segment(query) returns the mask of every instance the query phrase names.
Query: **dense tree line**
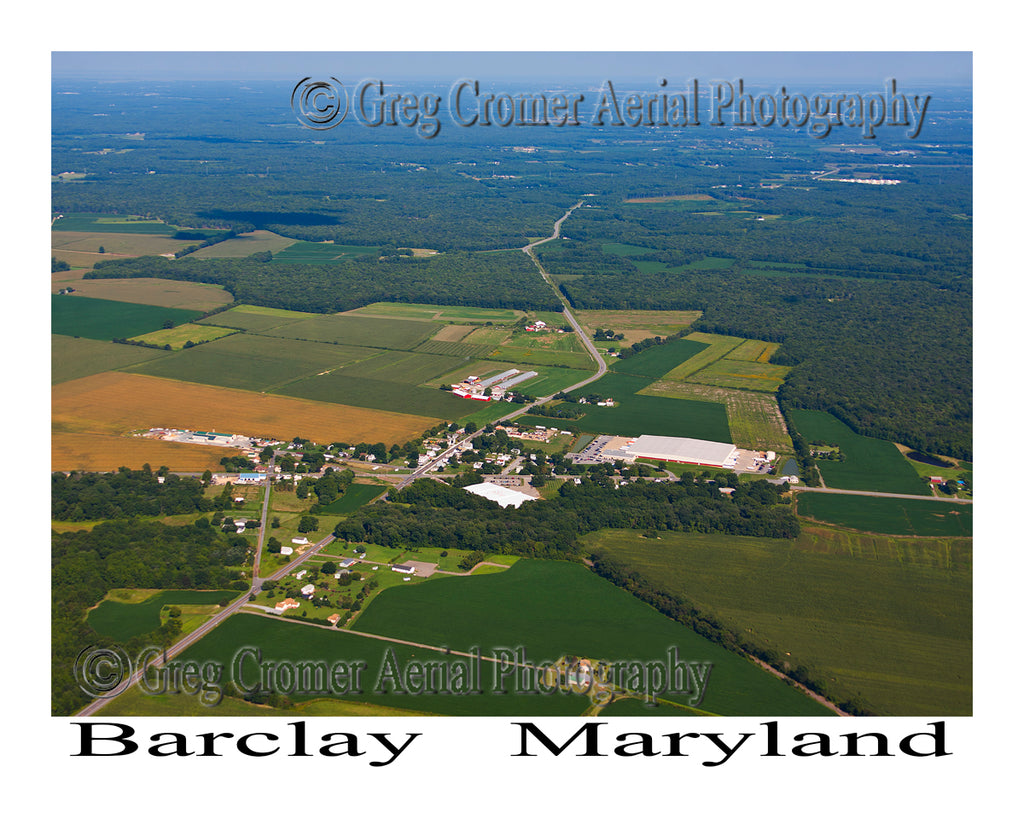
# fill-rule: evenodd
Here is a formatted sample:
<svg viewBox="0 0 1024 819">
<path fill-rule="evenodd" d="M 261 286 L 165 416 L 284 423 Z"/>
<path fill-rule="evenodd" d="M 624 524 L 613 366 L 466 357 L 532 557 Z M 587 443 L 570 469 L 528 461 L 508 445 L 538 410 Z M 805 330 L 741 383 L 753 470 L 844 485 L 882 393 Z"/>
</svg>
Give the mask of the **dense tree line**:
<svg viewBox="0 0 1024 819">
<path fill-rule="evenodd" d="M 818 409 L 830 412 L 861 434 L 902 442 L 920 450 L 969 458 L 972 446 L 972 314 L 970 292 L 919 281 L 860 281 L 805 277 L 722 276 L 689 270 L 669 277 L 659 274 L 583 277 L 561 285 L 575 307 L 586 309 L 672 309 L 704 311 L 690 329 L 783 343 L 771 362 L 793 367 L 778 394 L 783 407 Z"/>
<path fill-rule="evenodd" d="M 800 530 L 789 504 L 782 500 L 778 488 L 761 481 L 738 485 L 730 497 L 719 492 L 719 483 L 688 479 L 673 483 L 635 482 L 622 484 L 617 490 L 606 475 L 586 475 L 578 485 L 570 481 L 561 486 L 557 498 L 497 512 L 494 503 L 440 482 L 423 479 L 390 496 L 393 503 L 368 506 L 337 525 L 333 534 L 340 539 L 416 548 L 430 545 L 540 557 L 579 557 L 578 535 L 603 528 L 618 528 L 729 533 L 739 535 L 793 538 Z"/>
<path fill-rule="evenodd" d="M 156 516 L 208 511 L 214 508 L 212 501 L 203 497 L 203 485 L 200 480 L 171 474 L 164 468 L 155 473 L 146 468 L 136 471 L 123 467 L 114 473 L 58 472 L 51 475 L 51 517 L 55 520 L 75 521 L 117 519 L 139 516 Z"/>
<path fill-rule="evenodd" d="M 562 305 L 523 253 L 474 254 L 454 252 L 421 259 L 398 257 L 387 260 L 365 257 L 321 265 L 266 263 L 259 254 L 241 259 L 170 259 L 154 256 L 100 262 L 85 278 L 124 278 L 153 277 L 218 284 L 231 292 L 237 302 L 309 312 L 331 313 L 354 309 L 376 301 L 391 301 L 431 303 L 441 300 L 447 304 L 560 311 Z"/>
<path fill-rule="evenodd" d="M 94 632 L 85 619 L 87 610 L 101 601 L 112 588 L 200 589 L 232 589 L 241 591 L 248 587 L 239 568 L 249 560 L 248 545 L 244 537 L 223 534 L 202 517 L 196 525 L 176 526 L 134 520 L 103 522 L 89 530 L 52 533 L 51 542 L 51 656 L 52 714 L 69 715 L 90 701 L 75 680 L 74 665 L 80 651 L 89 646 L 106 645 L 106 641 Z M 168 633 L 142 635 L 124 646 L 129 656 L 158 639 L 173 637 Z"/>
</svg>

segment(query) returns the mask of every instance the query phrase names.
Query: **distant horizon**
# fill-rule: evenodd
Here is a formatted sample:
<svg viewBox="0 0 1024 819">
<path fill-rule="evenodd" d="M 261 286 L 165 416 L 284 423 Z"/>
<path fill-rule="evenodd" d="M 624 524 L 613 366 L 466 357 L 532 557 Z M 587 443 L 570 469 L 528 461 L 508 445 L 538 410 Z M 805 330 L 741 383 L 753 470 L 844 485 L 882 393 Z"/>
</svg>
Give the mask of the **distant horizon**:
<svg viewBox="0 0 1024 819">
<path fill-rule="evenodd" d="M 491 52 L 329 52 L 155 51 L 151 52 L 51 52 L 51 80 L 140 81 L 283 81 L 308 75 L 323 74 L 356 80 L 373 75 L 393 80 L 452 81 L 471 75 L 482 81 L 499 78 L 506 81 L 650 81 L 663 76 L 673 83 L 693 78 L 731 79 L 741 77 L 752 83 L 815 81 L 819 83 L 878 82 L 891 77 L 899 81 L 954 86 L 973 85 L 973 52 L 902 52 L 880 51 L 846 52 L 559 52 L 555 51 Z"/>
</svg>

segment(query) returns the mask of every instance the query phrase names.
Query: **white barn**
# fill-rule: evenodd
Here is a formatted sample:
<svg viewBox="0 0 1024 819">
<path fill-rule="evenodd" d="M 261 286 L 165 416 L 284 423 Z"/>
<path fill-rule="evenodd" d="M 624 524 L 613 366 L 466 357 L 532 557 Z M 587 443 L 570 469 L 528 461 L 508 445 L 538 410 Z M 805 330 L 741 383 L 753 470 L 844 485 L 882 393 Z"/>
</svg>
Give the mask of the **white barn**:
<svg viewBox="0 0 1024 819">
<path fill-rule="evenodd" d="M 640 458 L 715 467 L 730 468 L 735 466 L 738 453 L 737 446 L 727 443 L 680 437 L 641 435 L 634 441 L 613 452 L 605 451 L 605 455 L 613 457 L 621 456 L 630 461 Z"/>
</svg>

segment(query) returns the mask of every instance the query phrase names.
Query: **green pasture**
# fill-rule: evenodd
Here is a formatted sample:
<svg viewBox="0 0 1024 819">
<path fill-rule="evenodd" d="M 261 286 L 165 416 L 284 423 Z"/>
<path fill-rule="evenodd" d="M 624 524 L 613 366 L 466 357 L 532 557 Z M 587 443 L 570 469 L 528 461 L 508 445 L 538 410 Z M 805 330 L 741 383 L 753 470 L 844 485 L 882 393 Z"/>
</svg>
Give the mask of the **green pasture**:
<svg viewBox="0 0 1024 819">
<path fill-rule="evenodd" d="M 198 320 L 202 323 L 256 332 L 262 332 L 284 325 L 311 318 L 313 314 L 295 311 L 249 305 L 241 305 L 203 319 Z"/>
<path fill-rule="evenodd" d="M 358 630 L 461 650 L 480 645 L 486 653 L 495 647 L 523 646 L 528 659 L 539 663 L 570 655 L 609 660 L 663 660 L 673 645 L 682 657 L 714 663 L 706 697 L 700 707 L 709 712 L 728 715 L 765 714 L 820 715 L 828 712 L 804 695 L 740 657 L 708 641 L 577 564 L 551 561 L 521 560 L 504 572 L 476 577 L 447 577 L 414 587 L 390 589 L 381 594 L 359 619 Z"/>
<path fill-rule="evenodd" d="M 51 331 L 56 334 L 107 341 L 117 338 L 129 338 L 159 329 L 168 320 L 173 321 L 175 325 L 189 322 L 203 314 L 197 311 L 77 296 L 53 294 L 51 298 Z"/>
<path fill-rule="evenodd" d="M 818 521 L 857 530 L 887 534 L 937 537 L 952 536 L 971 537 L 973 524 L 973 508 L 971 504 L 922 499 L 918 500 L 833 494 L 804 491 L 798 493 L 798 514 Z"/>
<path fill-rule="evenodd" d="M 379 485 L 355 484 L 350 485 L 344 494 L 325 507 L 321 507 L 322 513 L 334 515 L 344 515 L 352 512 L 375 499 L 385 492 L 387 488 Z"/>
<path fill-rule="evenodd" d="M 910 540 L 805 529 L 796 541 L 670 532 L 661 532 L 657 540 L 647 539 L 632 531 L 606 530 L 587 535 L 584 540 L 593 551 L 604 552 L 646 577 L 656 588 L 684 597 L 717 616 L 727 627 L 775 651 L 793 666 L 804 665 L 847 697 L 858 697 L 874 712 L 887 715 L 956 715 L 972 713 L 972 645 L 971 543 L 965 539 Z"/>
<path fill-rule="evenodd" d="M 893 443 L 859 435 L 829 413 L 811 410 L 793 410 L 791 417 L 797 429 L 812 450 L 817 440 L 839 448 L 846 457 L 845 461 L 820 460 L 816 462 L 826 485 L 831 488 L 866 490 L 905 494 L 930 495 L 930 490 Z"/>
<path fill-rule="evenodd" d="M 331 243 L 319 243 L 303 241 L 298 241 L 284 249 L 273 254 L 273 262 L 285 264 L 319 264 L 344 261 L 360 256 L 379 255 L 379 248 L 366 246 L 342 245 Z"/>
<path fill-rule="evenodd" d="M 135 220 L 123 215 L 111 214 L 77 213 L 69 213 L 56 220 L 52 226 L 52 230 L 59 231 L 148 234 L 170 236 L 179 229 L 156 220 Z"/>
<path fill-rule="evenodd" d="M 355 315 L 413 319 L 451 323 L 478 323 L 511 324 L 524 315 L 522 311 L 516 310 L 428 304 L 377 302 L 349 311 L 343 315 Z"/>
</svg>

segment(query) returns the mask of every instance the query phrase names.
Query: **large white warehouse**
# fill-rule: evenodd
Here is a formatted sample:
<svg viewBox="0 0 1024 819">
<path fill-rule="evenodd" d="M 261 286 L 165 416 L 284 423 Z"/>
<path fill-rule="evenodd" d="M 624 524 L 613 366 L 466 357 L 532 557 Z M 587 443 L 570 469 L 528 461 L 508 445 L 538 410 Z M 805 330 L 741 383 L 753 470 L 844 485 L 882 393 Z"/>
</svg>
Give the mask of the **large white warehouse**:
<svg viewBox="0 0 1024 819">
<path fill-rule="evenodd" d="M 736 465 L 738 450 L 733 444 L 689 438 L 647 435 L 642 435 L 633 441 L 622 446 L 616 451 L 605 451 L 603 455 L 631 460 L 639 457 L 672 462 L 731 468 Z"/>
</svg>

